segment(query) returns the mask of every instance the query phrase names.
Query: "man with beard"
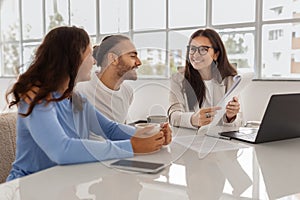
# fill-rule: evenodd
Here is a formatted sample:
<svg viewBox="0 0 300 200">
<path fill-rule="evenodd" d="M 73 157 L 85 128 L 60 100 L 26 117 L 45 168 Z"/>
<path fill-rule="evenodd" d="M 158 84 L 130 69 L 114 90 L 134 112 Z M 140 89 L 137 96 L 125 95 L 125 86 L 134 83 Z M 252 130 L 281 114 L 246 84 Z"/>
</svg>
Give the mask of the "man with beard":
<svg viewBox="0 0 300 200">
<path fill-rule="evenodd" d="M 93 73 L 90 81 L 81 83 L 76 86 L 79 91 L 86 96 L 91 103 L 94 104 L 97 109 L 109 118 L 120 123 L 125 123 L 128 114 L 128 110 L 133 100 L 133 90 L 124 80 L 137 80 L 137 75 L 136 70 L 141 64 L 141 62 L 137 55 L 137 52 L 135 47 L 128 37 L 121 35 L 111 35 L 104 38 L 100 44 L 101 45 L 94 46 L 93 55 L 97 62 L 97 66 L 101 68 Z"/>
<path fill-rule="evenodd" d="M 124 80 L 137 80 L 137 75 L 136 70 L 141 64 L 141 62 L 137 55 L 137 51 L 134 45 L 127 36 L 119 35 L 111 35 L 104 38 L 100 44 L 94 47 L 92 53 L 97 62 L 97 66 L 101 69 L 92 72 L 90 80 L 76 84 L 76 90 L 87 98 L 89 102 L 95 106 L 103 115 L 112 120 L 119 123 L 126 123 L 129 107 L 133 100 L 133 90 Z M 34 86 L 22 97 L 27 103 L 31 103 L 39 89 L 40 88 Z M 161 129 L 164 133 L 167 141 L 170 141 L 169 135 L 172 132 L 168 123 L 161 124 Z M 106 140 L 100 136 L 90 132 L 89 139 L 96 140 Z"/>
</svg>

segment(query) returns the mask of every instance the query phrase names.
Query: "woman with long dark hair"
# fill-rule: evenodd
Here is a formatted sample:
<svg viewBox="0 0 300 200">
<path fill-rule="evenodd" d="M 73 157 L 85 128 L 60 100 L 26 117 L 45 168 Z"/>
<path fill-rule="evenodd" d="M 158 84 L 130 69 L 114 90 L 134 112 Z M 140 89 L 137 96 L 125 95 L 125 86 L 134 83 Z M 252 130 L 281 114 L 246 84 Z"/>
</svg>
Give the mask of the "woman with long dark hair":
<svg viewBox="0 0 300 200">
<path fill-rule="evenodd" d="M 211 29 L 200 29 L 193 33 L 191 36 L 187 47 L 186 60 L 184 75 L 178 73 L 173 76 L 172 75 L 171 84 L 169 118 L 172 125 L 193 128 L 197 128 L 211 123 L 219 107 L 215 107 L 223 97 L 226 92 L 233 84 L 233 78 L 237 73 L 236 69 L 229 63 L 224 45 L 218 33 Z M 239 101 L 237 97 L 234 97 L 226 106 L 226 112 L 222 120 L 223 125 L 238 125 L 242 122 L 238 118 L 240 107 Z"/>
<path fill-rule="evenodd" d="M 171 130 L 167 127 L 161 131 L 148 137 L 138 137 L 146 130 L 138 131 L 133 127 L 117 123 L 108 119 L 91 105 L 86 98 L 72 91 L 77 82 L 90 80 L 91 70 L 95 60 L 92 55 L 92 48 L 88 34 L 81 28 L 64 26 L 56 28 L 50 31 L 45 37 L 42 43 L 38 48 L 33 61 L 26 72 L 20 76 L 12 88 L 7 94 L 7 99 L 10 99 L 9 107 L 17 105 L 19 114 L 17 120 L 17 141 L 16 158 L 7 180 L 12 180 L 16 178 L 25 176 L 56 165 L 83 163 L 100 161 L 104 160 L 131 157 L 136 153 L 143 153 L 152 152 L 160 149 L 164 145 L 169 144 L 171 140 Z M 104 141 L 97 141 L 89 140 L 90 132 L 108 139 Z M 27 94 L 31 91 L 36 93 L 32 96 Z M 29 102 L 23 100 L 27 98 L 31 98 Z M 39 88 L 33 91 L 32 88 Z"/>
</svg>

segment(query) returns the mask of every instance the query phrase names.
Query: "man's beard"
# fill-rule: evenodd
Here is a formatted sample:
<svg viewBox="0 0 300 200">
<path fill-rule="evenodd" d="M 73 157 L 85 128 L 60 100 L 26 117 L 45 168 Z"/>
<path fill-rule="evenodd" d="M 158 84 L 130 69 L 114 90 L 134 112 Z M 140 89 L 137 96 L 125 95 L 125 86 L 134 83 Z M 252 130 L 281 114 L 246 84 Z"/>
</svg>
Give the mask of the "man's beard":
<svg viewBox="0 0 300 200">
<path fill-rule="evenodd" d="M 124 80 L 136 80 L 137 78 L 137 74 L 135 68 L 134 70 L 132 66 L 127 66 L 121 58 L 119 61 L 119 65 L 120 64 L 118 68 L 119 68 L 118 75 L 120 77 Z"/>
<path fill-rule="evenodd" d="M 135 70 L 131 70 L 127 71 L 123 71 L 118 73 L 119 76 L 124 80 L 137 80 L 137 74 Z"/>
</svg>

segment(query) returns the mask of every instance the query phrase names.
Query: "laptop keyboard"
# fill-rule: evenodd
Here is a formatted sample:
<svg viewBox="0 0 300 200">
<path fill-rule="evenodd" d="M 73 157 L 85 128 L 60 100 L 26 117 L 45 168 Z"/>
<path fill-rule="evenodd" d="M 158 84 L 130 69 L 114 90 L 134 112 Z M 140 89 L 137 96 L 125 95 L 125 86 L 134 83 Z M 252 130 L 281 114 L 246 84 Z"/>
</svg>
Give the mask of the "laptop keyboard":
<svg viewBox="0 0 300 200">
<path fill-rule="evenodd" d="M 236 137 L 245 139 L 250 140 L 255 140 L 257 134 L 255 133 L 246 133 L 239 132 L 235 133 L 235 135 Z"/>
<path fill-rule="evenodd" d="M 245 139 L 254 141 L 257 135 L 258 129 L 259 128 L 243 128 L 242 126 L 239 130 L 239 132 L 236 132 L 235 135 L 237 137 Z"/>
<path fill-rule="evenodd" d="M 257 139 L 256 138 L 258 132 L 258 128 L 241 127 L 240 127 L 238 131 L 234 131 L 224 132 L 220 134 L 223 136 L 238 139 L 246 140 L 247 141 L 253 142 Z"/>
</svg>

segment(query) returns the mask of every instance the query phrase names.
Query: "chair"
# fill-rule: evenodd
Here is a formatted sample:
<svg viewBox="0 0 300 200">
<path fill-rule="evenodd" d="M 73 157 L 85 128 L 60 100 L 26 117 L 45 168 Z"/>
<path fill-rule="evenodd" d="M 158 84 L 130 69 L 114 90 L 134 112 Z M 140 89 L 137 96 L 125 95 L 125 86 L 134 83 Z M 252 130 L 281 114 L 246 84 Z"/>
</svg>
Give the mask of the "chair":
<svg viewBox="0 0 300 200">
<path fill-rule="evenodd" d="M 11 112 L 9 113 L 0 113 L 0 183 L 1 183 L 5 182 L 11 168 L 11 164 L 12 164 L 15 158 L 16 146 L 16 123 L 17 113 L 15 112 Z"/>
</svg>

